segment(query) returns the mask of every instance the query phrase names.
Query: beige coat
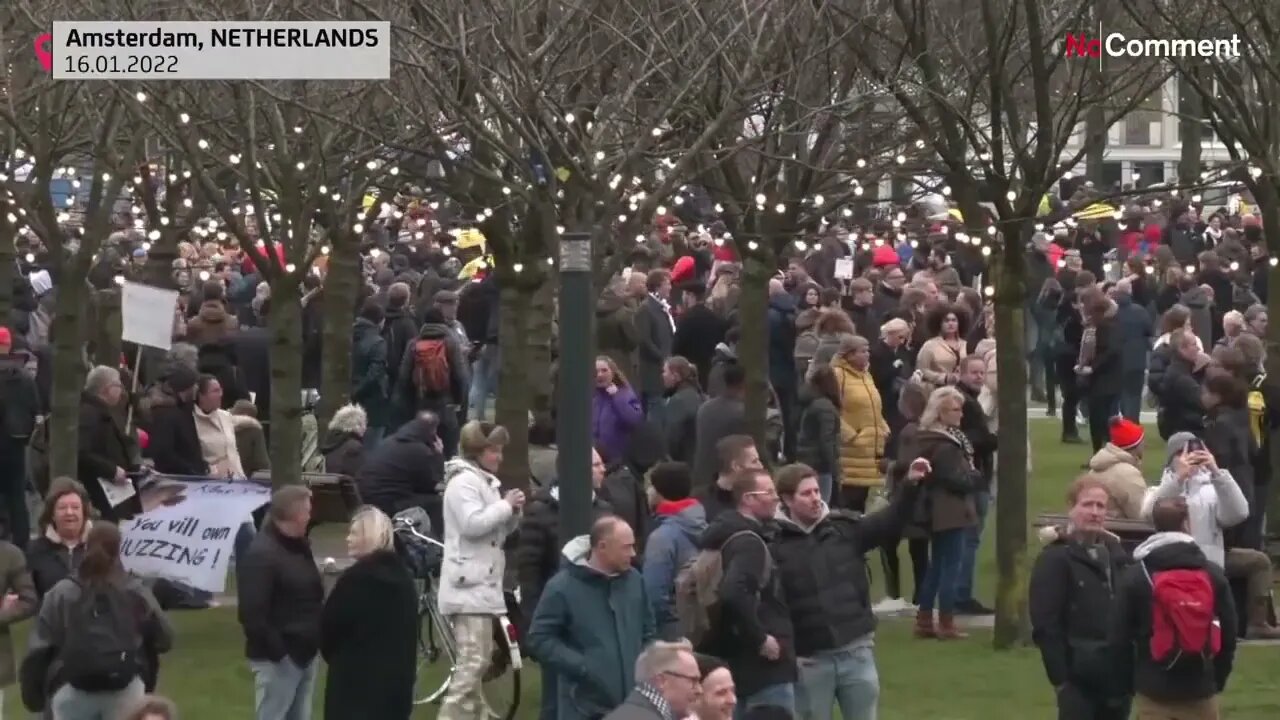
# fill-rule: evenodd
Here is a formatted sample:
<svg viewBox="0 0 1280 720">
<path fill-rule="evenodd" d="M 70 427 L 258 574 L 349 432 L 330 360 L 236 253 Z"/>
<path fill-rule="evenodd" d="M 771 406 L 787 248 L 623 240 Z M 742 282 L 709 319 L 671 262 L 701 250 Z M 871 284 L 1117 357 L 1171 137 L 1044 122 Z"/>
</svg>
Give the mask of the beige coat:
<svg viewBox="0 0 1280 720">
<path fill-rule="evenodd" d="M 210 475 L 216 477 L 245 477 L 238 450 L 233 417 L 226 410 L 218 409 L 206 414 L 197 407 L 193 409 L 195 423 L 201 446 L 203 459 L 209 467 Z"/>
<path fill-rule="evenodd" d="M 1121 449 L 1112 443 L 1106 443 L 1089 461 L 1089 469 L 1105 483 L 1109 496 L 1107 513 L 1111 517 L 1126 519 L 1140 519 L 1143 500 L 1148 488 L 1140 468 L 1141 461 L 1129 452 Z"/>
<path fill-rule="evenodd" d="M 960 363 L 967 355 L 967 345 L 961 340 L 958 355 L 941 337 L 935 337 L 926 341 L 918 351 L 916 369 L 920 374 L 924 385 L 930 391 L 947 384 L 947 377 L 958 372 Z"/>
</svg>

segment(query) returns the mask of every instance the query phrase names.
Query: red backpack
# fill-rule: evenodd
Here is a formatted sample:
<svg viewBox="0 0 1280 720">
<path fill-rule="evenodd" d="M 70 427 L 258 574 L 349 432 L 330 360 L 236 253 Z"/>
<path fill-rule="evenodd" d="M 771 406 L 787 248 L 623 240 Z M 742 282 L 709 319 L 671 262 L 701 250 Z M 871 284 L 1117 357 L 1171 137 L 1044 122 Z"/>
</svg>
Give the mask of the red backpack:
<svg viewBox="0 0 1280 720">
<path fill-rule="evenodd" d="M 448 346 L 445 339 L 419 339 L 414 344 L 414 381 L 419 395 L 445 393 L 449 391 L 451 374 L 448 356 Z"/>
<path fill-rule="evenodd" d="M 1221 627 L 1216 618 L 1215 593 L 1209 573 L 1203 569 L 1175 569 L 1160 571 L 1152 575 L 1143 563 L 1143 570 L 1152 588 L 1152 635 L 1150 641 L 1150 655 L 1155 662 L 1166 663 L 1171 667 L 1185 656 L 1194 656 L 1206 659 L 1214 658 L 1222 649 Z"/>
</svg>

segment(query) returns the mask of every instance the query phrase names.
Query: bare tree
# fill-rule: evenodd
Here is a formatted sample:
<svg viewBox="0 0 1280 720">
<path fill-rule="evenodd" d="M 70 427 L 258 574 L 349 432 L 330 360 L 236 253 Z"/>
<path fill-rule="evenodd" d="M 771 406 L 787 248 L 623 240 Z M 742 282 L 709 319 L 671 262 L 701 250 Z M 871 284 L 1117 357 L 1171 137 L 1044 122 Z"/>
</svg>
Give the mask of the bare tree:
<svg viewBox="0 0 1280 720">
<path fill-rule="evenodd" d="M 727 46 L 771 43 L 767 21 L 778 11 L 755 4 L 653 1 L 576 5 L 549 0 L 412 2 L 401 11 L 365 10 L 396 21 L 399 92 L 418 140 L 406 148 L 430 160 L 439 171 L 426 182 L 461 208 L 487 238 L 500 292 L 502 366 L 499 379 L 498 422 L 521 429 L 531 406 L 542 411 L 549 396 L 549 336 L 554 256 L 560 231 L 590 232 L 605 278 L 621 265 L 628 244 L 688 177 L 699 151 L 744 108 L 722 103 L 704 111 L 701 94 L 756 81 L 762 69 L 748 52 L 745 64 L 730 69 Z M 520 485 L 529 477 L 524 433 L 515 433 L 501 473 L 505 483 Z"/>
<path fill-rule="evenodd" d="M 1062 38 L 1089 25 L 1094 0 L 1062 0 L 1047 5 L 1033 0 L 982 0 L 977 3 L 922 3 L 909 0 L 875 0 L 843 3 L 846 22 L 857 30 L 848 44 L 853 56 L 896 102 L 937 157 L 937 173 L 943 177 L 964 216 L 968 236 L 991 248 L 996 322 L 1001 439 L 996 537 L 999 572 L 995 645 L 1005 649 L 1026 638 L 1025 592 L 1027 573 L 1027 405 L 1022 389 L 1028 384 L 1023 319 L 1027 300 L 1025 248 L 1044 196 L 1063 175 L 1078 165 L 1088 145 L 1069 151 L 1069 142 L 1088 110 L 1105 107 L 1105 116 L 1092 127 L 1108 127 L 1161 86 L 1168 72 L 1154 65 L 1135 64 L 1103 87 L 1089 68 L 1093 61 L 1065 57 Z"/>
</svg>

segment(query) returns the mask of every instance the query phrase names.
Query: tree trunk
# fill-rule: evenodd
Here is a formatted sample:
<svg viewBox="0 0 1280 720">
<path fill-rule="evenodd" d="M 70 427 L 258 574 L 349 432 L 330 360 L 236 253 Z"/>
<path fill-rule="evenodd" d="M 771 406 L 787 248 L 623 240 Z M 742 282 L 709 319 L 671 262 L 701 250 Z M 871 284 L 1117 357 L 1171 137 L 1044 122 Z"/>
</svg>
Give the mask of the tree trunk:
<svg viewBox="0 0 1280 720">
<path fill-rule="evenodd" d="M 270 452 L 272 484 L 276 487 L 301 483 L 302 413 L 302 311 L 297 280 L 286 275 L 271 285 L 272 300 L 269 324 L 271 335 L 271 361 Z"/>
<path fill-rule="evenodd" d="M 92 301 L 93 305 L 93 323 L 89 329 L 94 350 L 93 361 L 96 365 L 118 366 L 122 350 L 122 323 L 121 292 L 115 288 L 93 291 Z"/>
<path fill-rule="evenodd" d="M 775 463 L 769 451 L 766 434 L 766 416 L 770 394 L 768 374 L 768 283 L 774 271 L 771 257 L 762 247 L 761 254 L 747 254 L 744 259 L 738 309 L 740 334 L 737 349 L 738 358 L 746 376 L 745 401 L 746 426 L 749 434 L 755 439 L 761 456 L 769 467 Z M 762 245 L 770 244 L 766 240 Z"/>
<path fill-rule="evenodd" d="M 1029 622 L 1027 614 L 1028 558 L 1028 475 L 1027 471 L 1028 449 L 1027 400 L 1025 392 L 1028 381 L 1024 327 L 1026 300 L 1026 274 L 1022 222 L 1002 223 L 1003 245 L 1000 260 L 996 265 L 995 298 L 998 387 L 997 408 L 1001 448 L 998 453 L 996 519 L 996 552 L 998 569 L 994 645 L 996 649 L 1009 649 L 1029 641 Z"/>
<path fill-rule="evenodd" d="M 358 238 L 345 237 L 334 241 L 329 257 L 328 272 L 324 279 L 323 308 L 323 354 L 325 359 L 322 368 L 320 402 L 317 411 L 317 425 L 322 434 L 336 410 L 349 402 L 351 385 L 352 325 L 361 279 L 361 269 Z M 388 364 L 398 363 L 401 359 L 387 357 Z"/>
<path fill-rule="evenodd" d="M 530 475 L 528 449 L 528 416 L 531 406 L 530 370 L 529 365 L 531 308 L 539 283 L 525 275 L 534 271 L 530 268 L 521 273 L 499 267 L 499 333 L 500 363 L 495 412 L 496 423 L 508 429 L 510 441 L 504 450 L 504 455 L 499 474 L 505 488 L 528 489 Z M 590 379 L 568 379 L 586 382 Z"/>
<path fill-rule="evenodd" d="M 1265 176 L 1259 179 L 1256 199 L 1263 228 L 1280 228 L 1280 178 Z M 1265 371 L 1269 378 L 1280 378 L 1280 322 L 1269 323 L 1266 334 Z M 1266 528 L 1269 536 L 1280 536 L 1280 482 L 1273 481 L 1269 483 L 1270 497 L 1267 501 Z M 1269 270 L 1267 304 L 1269 317 L 1280 317 L 1280 266 L 1271 266 Z M 1274 430 L 1271 434 L 1270 454 L 1273 479 L 1280 471 L 1280 438 Z M 1271 258 L 1280 257 L 1280 235 L 1272 232 L 1265 235 Z"/>
<path fill-rule="evenodd" d="M 1202 163 L 1202 144 L 1204 129 L 1203 114 L 1203 100 L 1193 86 L 1184 79 L 1180 79 L 1178 84 L 1179 100 L 1179 138 L 1181 146 L 1178 168 L 1178 183 L 1184 185 L 1199 183 Z"/>
<path fill-rule="evenodd" d="M 553 367 L 552 350 L 558 340 L 554 322 L 556 286 L 553 277 L 548 277 L 540 285 L 533 296 L 529 310 L 527 335 L 529 342 L 527 361 L 525 365 L 531 393 L 530 408 L 536 418 L 550 423 L 554 403 L 553 396 L 556 374 Z"/>
<path fill-rule="evenodd" d="M 85 377 L 83 357 L 84 314 L 88 290 L 85 284 L 74 279 L 82 276 L 72 272 L 57 290 L 55 313 L 51 329 L 51 357 L 53 365 L 49 435 L 50 477 L 77 477 L 79 400 Z M 75 267 L 73 261 L 67 261 L 67 265 Z"/>
<path fill-rule="evenodd" d="M 0 324 L 10 325 L 14 302 L 14 286 L 17 275 L 17 252 L 12 237 L 11 228 L 5 219 L 0 219 L 0 237 L 5 238 L 0 243 Z M 7 212 L 5 205 L 0 203 L 0 212 Z"/>
</svg>

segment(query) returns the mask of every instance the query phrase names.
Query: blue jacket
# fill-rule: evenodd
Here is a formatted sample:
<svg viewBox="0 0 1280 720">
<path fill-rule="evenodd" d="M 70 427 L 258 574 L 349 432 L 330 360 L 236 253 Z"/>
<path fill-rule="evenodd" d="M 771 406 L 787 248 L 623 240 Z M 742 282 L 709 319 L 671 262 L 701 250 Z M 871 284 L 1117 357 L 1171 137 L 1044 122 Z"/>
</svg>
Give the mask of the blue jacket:
<svg viewBox="0 0 1280 720">
<path fill-rule="evenodd" d="M 663 639 L 674 640 L 680 637 L 674 599 L 674 585 L 677 573 L 697 552 L 697 540 L 707 526 L 705 509 L 699 502 L 694 503 L 673 512 L 664 512 L 664 503 L 659 505 L 654 528 L 646 542 L 642 568 L 642 573 L 660 635 Z M 682 504 L 671 503 L 674 509 Z"/>
<path fill-rule="evenodd" d="M 1115 321 L 1115 328 L 1119 335 L 1123 373 L 1130 374 L 1142 373 L 1147 369 L 1148 356 L 1152 346 L 1153 321 L 1147 309 L 1133 302 L 1130 297 L 1122 296 L 1117 301 L 1118 306 Z"/>
<path fill-rule="evenodd" d="M 797 338 L 795 322 L 797 311 L 794 297 L 788 294 L 770 296 L 767 316 L 768 320 L 768 345 L 769 379 L 774 388 L 793 388 L 797 383 L 796 363 L 794 350 Z"/>
<path fill-rule="evenodd" d="M 568 562 L 546 585 L 533 617 L 527 637 L 529 653 L 546 668 L 555 673 L 557 681 L 557 720 L 586 720 L 603 716 L 623 703 L 634 684 L 635 662 L 644 647 L 657 637 L 653 615 L 641 574 L 633 568 L 617 576 L 606 576 L 587 565 L 588 539 L 581 535 L 565 545 L 563 553 Z"/>
</svg>

